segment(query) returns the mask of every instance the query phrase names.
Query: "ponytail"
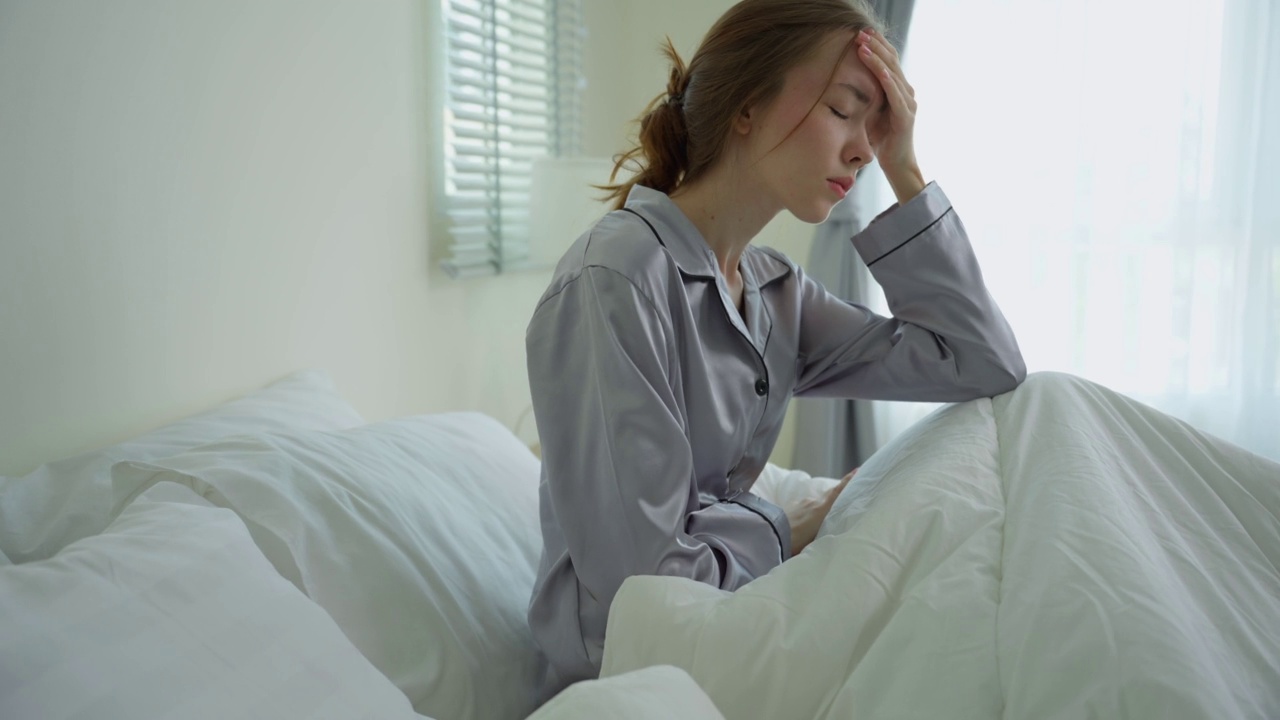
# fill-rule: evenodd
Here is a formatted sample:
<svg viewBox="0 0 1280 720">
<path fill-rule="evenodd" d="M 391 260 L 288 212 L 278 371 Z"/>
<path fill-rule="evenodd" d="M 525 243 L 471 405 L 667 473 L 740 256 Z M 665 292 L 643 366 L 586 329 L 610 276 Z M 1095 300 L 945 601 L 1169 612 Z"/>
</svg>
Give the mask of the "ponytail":
<svg viewBox="0 0 1280 720">
<path fill-rule="evenodd" d="M 642 113 L 639 122 L 639 143 L 630 150 L 614 157 L 614 168 L 609 179 L 612 184 L 628 162 L 639 166 L 637 174 L 625 182 L 596 187 L 607 192 L 602 201 L 614 201 L 614 209 L 621 209 L 632 187 L 638 184 L 669 194 L 680 186 L 688 169 L 688 133 L 685 116 L 685 93 L 689 85 L 690 71 L 668 38 L 660 49 L 672 65 L 666 92 L 652 100 Z"/>
</svg>

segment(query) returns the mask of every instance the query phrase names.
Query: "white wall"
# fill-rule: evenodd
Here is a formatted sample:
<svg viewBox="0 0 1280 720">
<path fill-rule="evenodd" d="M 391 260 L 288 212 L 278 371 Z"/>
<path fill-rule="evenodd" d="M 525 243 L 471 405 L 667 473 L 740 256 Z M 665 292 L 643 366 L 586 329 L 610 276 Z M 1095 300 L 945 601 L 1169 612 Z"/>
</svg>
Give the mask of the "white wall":
<svg viewBox="0 0 1280 720">
<path fill-rule="evenodd" d="M 322 367 L 367 419 L 458 409 L 480 409 L 513 426 L 528 403 L 522 332 L 549 276 L 537 272 L 465 281 L 448 280 L 435 268 L 445 243 L 443 219 L 429 200 L 438 196 L 438 0 L 272 0 L 206 0 L 171 4 L 154 0 L 0 0 L 0 473 L 19 473 L 42 461 L 109 443 L 256 388 L 298 367 Z M 666 82 L 656 45 L 665 30 L 688 53 L 727 1 L 697 3 L 590 0 L 586 152 L 604 156 L 622 149 L 628 121 Z M 765 240 L 802 260 L 812 230 L 789 219 L 771 226 Z M 789 457 L 790 435 L 785 434 L 774 457 Z"/>
</svg>

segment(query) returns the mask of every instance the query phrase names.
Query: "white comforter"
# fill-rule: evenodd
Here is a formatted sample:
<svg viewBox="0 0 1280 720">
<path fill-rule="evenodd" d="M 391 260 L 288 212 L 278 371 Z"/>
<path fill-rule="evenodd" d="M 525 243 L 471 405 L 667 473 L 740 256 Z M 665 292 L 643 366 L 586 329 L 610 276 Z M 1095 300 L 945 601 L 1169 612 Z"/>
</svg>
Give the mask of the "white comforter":
<svg viewBox="0 0 1280 720">
<path fill-rule="evenodd" d="M 727 718 L 1280 718 L 1280 467 L 1116 393 L 1071 376 L 1043 373 L 1008 395 L 943 408 L 873 456 L 835 505 L 818 542 L 768 575 L 732 594 L 677 578 L 629 578 L 612 604 L 604 661 L 604 677 L 660 662 L 687 669 Z"/>
</svg>

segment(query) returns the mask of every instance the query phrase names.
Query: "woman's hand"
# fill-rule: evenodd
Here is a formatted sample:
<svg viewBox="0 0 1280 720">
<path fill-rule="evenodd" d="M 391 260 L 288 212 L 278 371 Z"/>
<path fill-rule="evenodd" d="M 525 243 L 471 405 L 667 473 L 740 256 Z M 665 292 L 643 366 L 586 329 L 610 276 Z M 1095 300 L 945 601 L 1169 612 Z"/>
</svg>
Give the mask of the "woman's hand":
<svg viewBox="0 0 1280 720">
<path fill-rule="evenodd" d="M 856 469 L 847 475 L 820 500 L 805 500 L 785 510 L 791 527 L 792 556 L 797 555 L 812 542 L 838 496 L 857 471 Z"/>
<path fill-rule="evenodd" d="M 870 138 L 873 150 L 887 179 L 901 205 L 926 187 L 915 156 L 913 136 L 917 105 L 913 88 L 905 79 L 896 50 L 880 35 L 869 29 L 858 34 L 856 42 L 859 58 L 879 82 L 885 94 L 886 107 L 874 123 Z"/>
</svg>

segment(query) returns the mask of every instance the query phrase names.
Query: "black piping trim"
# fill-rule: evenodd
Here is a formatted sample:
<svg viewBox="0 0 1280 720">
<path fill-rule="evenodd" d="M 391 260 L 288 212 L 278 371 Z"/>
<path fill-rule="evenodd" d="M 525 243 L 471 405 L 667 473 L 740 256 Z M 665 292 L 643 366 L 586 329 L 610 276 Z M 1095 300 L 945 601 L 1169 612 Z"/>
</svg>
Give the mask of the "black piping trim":
<svg viewBox="0 0 1280 720">
<path fill-rule="evenodd" d="M 757 288 L 757 292 L 762 306 L 769 321 L 770 327 L 765 339 L 763 350 L 761 354 L 762 360 L 763 362 L 763 354 L 767 353 L 768 344 L 771 337 L 774 324 L 771 312 L 769 311 L 768 306 L 764 301 L 762 289 Z M 766 376 L 767 374 L 767 364 L 766 366 Z"/>
<path fill-rule="evenodd" d="M 623 208 L 621 210 L 632 214 L 641 219 L 649 228 L 661 246 L 665 248 L 665 244 L 662 240 L 660 235 L 649 221 L 641 214 L 629 208 Z"/>
<path fill-rule="evenodd" d="M 895 252 L 931 228 L 952 212 L 953 207 L 947 207 L 949 208 L 930 224 L 907 240 L 885 253 L 868 264 L 869 267 Z"/>
<path fill-rule="evenodd" d="M 736 497 L 726 499 L 722 501 L 748 510 L 761 518 L 769 525 L 778 541 L 779 542 L 781 562 L 785 562 L 789 554 L 786 549 L 790 546 L 784 544 L 784 541 L 780 534 L 777 526 L 772 519 L 761 510 L 748 504 L 739 501 Z"/>
</svg>

